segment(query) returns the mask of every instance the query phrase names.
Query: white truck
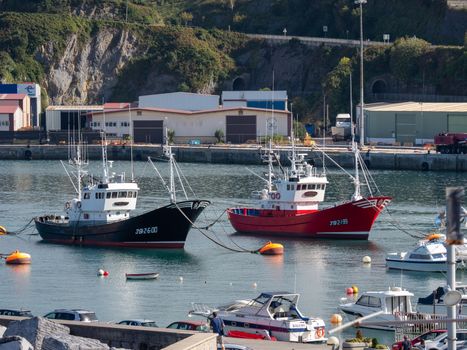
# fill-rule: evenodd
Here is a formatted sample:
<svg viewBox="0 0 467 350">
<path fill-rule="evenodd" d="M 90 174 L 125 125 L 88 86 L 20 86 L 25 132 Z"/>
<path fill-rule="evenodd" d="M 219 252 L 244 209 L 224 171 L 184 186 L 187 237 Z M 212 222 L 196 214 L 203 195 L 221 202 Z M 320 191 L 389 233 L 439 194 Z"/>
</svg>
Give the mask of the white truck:
<svg viewBox="0 0 467 350">
<path fill-rule="evenodd" d="M 344 141 L 350 139 L 351 135 L 351 119 L 350 114 L 338 114 L 336 117 L 336 124 L 333 128 L 332 126 L 331 129 L 332 137 L 333 141 Z"/>
</svg>

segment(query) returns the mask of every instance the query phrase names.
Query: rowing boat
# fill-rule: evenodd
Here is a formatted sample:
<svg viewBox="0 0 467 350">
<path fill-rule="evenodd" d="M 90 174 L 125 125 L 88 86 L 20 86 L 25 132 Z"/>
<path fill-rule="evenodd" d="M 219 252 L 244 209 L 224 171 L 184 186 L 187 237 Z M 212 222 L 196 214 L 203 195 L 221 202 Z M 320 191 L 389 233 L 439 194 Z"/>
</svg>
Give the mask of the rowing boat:
<svg viewBox="0 0 467 350">
<path fill-rule="evenodd" d="M 159 273 L 142 273 L 136 274 L 126 273 L 125 275 L 127 280 L 145 280 L 156 279 L 159 277 Z"/>
</svg>

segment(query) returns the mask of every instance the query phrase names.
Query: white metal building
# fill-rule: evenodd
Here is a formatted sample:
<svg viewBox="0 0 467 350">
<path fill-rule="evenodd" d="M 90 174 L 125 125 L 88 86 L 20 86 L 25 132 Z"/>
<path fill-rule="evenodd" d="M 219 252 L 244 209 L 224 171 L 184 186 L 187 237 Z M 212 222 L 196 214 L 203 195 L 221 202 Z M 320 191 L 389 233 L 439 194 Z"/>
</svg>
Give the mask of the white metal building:
<svg viewBox="0 0 467 350">
<path fill-rule="evenodd" d="M 191 111 L 214 109 L 219 107 L 219 95 L 209 95 L 181 92 L 175 92 L 173 93 L 169 93 L 149 95 L 139 97 L 139 108 L 154 108 L 171 109 Z"/>
<path fill-rule="evenodd" d="M 181 143 L 214 143 L 216 130 L 222 130 L 226 142 L 235 143 L 243 143 L 251 141 L 256 141 L 261 137 L 273 134 L 286 137 L 290 135 L 290 119 L 288 111 L 276 111 L 272 114 L 271 110 L 245 107 L 219 108 L 195 111 L 154 108 L 139 108 L 133 109 L 127 109 L 99 111 L 93 112 L 91 126 L 95 130 L 103 130 L 105 125 L 106 135 L 117 137 L 122 137 L 133 134 L 135 143 L 164 143 L 164 131 L 167 127 L 175 132 L 174 143 Z M 133 125 L 133 131 L 129 126 Z"/>
<path fill-rule="evenodd" d="M 46 109 L 45 126 L 47 131 L 55 131 L 73 129 L 77 130 L 79 124 L 79 127 L 84 128 L 88 126 L 90 115 L 89 113 L 96 111 L 103 111 L 104 107 L 101 105 L 89 105 L 85 106 L 79 105 L 69 105 L 67 106 L 48 106 Z"/>
</svg>

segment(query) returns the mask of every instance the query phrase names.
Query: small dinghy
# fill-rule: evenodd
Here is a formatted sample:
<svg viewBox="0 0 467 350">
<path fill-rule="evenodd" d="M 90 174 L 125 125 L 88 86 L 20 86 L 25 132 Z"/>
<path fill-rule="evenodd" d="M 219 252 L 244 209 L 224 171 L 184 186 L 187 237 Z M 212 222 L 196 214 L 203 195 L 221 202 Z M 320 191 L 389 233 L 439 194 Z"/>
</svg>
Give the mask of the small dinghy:
<svg viewBox="0 0 467 350">
<path fill-rule="evenodd" d="M 147 280 L 156 279 L 159 277 L 159 273 L 142 273 L 136 274 L 126 273 L 125 275 L 127 280 Z"/>
</svg>

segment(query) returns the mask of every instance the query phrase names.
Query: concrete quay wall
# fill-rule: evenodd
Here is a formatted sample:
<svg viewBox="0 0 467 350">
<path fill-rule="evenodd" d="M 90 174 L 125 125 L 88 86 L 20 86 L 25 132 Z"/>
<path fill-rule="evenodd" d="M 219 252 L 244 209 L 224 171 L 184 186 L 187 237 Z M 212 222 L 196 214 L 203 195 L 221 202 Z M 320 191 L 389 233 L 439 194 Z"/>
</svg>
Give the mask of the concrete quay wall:
<svg viewBox="0 0 467 350">
<path fill-rule="evenodd" d="M 140 350 L 216 350 L 216 334 L 210 333 L 200 333 L 196 332 L 171 329 L 143 327 L 110 324 L 99 322 L 91 323 L 75 321 L 53 320 L 70 328 L 70 334 L 75 336 L 96 339 L 113 347 Z M 7 327 L 10 322 L 25 319 L 22 317 L 4 316 L 0 316 L 0 325 Z"/>
<path fill-rule="evenodd" d="M 380 149 L 362 153 L 363 158 L 369 169 L 399 170 L 444 171 L 467 171 L 467 154 L 442 154 L 430 153 L 420 150 L 394 150 Z M 256 145 L 243 147 L 235 146 L 179 146 L 175 145 L 172 149 L 178 162 L 190 162 L 236 164 L 263 164 L 261 157 L 262 148 Z M 0 160 L 66 160 L 68 156 L 68 147 L 64 145 L 0 145 Z M 158 145 L 134 145 L 133 150 L 133 160 L 138 161 L 146 161 L 149 156 L 155 158 L 162 156 L 162 147 Z M 345 168 L 351 168 L 353 164 L 353 154 L 345 149 L 329 149 L 327 153 L 336 163 Z M 131 148 L 127 145 L 108 146 L 108 159 L 113 160 L 130 160 L 131 154 Z M 312 151 L 308 148 L 301 148 L 298 152 L 306 154 L 306 158 L 318 166 L 322 166 L 322 152 Z M 86 150 L 90 159 L 98 160 L 101 156 L 101 147 L 97 145 L 89 145 Z M 291 148 L 277 148 L 283 162 L 287 165 L 287 155 Z M 326 158 L 325 162 L 327 167 L 337 167 L 332 161 Z"/>
</svg>

